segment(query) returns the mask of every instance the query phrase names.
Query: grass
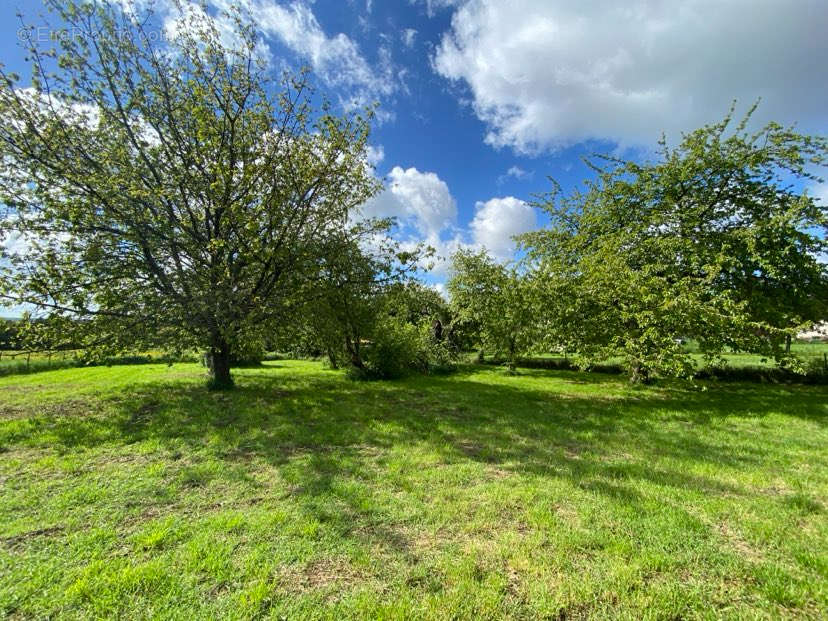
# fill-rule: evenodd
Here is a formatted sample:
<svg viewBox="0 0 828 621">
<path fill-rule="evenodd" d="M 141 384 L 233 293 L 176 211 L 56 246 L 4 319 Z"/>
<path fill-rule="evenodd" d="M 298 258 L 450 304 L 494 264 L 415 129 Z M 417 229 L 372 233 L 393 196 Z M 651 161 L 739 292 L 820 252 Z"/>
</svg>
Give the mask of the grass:
<svg viewBox="0 0 828 621">
<path fill-rule="evenodd" d="M 185 353 L 175 356 L 159 351 L 133 352 L 94 361 L 85 361 L 82 357 L 82 350 L 72 350 L 49 353 L 45 352 L 33 352 L 6 350 L 0 352 L 0 376 L 18 374 L 37 373 L 45 371 L 75 367 L 104 366 L 168 362 L 194 362 L 198 360 L 198 355 L 193 352 Z"/>
<path fill-rule="evenodd" d="M 0 378 L 0 616 L 15 618 L 412 618 L 825 618 L 828 608 L 828 393 L 824 387 L 712 383 L 707 391 L 680 382 L 636 389 L 619 376 L 528 370 L 513 378 L 497 368 L 465 367 L 454 375 L 378 383 L 352 382 L 316 363 L 287 361 L 235 372 L 238 389 L 226 394 L 205 391 L 202 369 L 193 364 L 93 367 Z"/>
</svg>

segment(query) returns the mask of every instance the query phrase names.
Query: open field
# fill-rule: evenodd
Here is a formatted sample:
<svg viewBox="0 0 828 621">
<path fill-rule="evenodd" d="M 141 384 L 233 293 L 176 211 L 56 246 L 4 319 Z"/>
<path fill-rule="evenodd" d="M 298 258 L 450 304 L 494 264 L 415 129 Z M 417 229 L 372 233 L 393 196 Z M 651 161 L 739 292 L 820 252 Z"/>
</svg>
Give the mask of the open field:
<svg viewBox="0 0 828 621">
<path fill-rule="evenodd" d="M 496 368 L 465 367 L 454 375 L 378 383 L 354 383 L 316 363 L 287 361 L 236 371 L 237 391 L 211 394 L 203 389 L 203 369 L 194 364 L 125 366 L 72 369 L 0 378 L 0 617 L 322 618 L 825 618 L 828 608 L 828 394 L 825 387 L 711 383 L 706 391 L 680 382 L 633 388 L 620 376 L 527 370 L 512 378 Z"/>
</svg>

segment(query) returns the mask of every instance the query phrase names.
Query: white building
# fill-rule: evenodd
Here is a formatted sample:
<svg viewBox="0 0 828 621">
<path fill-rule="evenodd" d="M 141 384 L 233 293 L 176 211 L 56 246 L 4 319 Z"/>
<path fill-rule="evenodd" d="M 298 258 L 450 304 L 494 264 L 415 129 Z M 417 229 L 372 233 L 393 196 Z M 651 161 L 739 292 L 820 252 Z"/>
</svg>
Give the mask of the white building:
<svg viewBox="0 0 828 621">
<path fill-rule="evenodd" d="M 803 340 L 828 340 L 828 321 L 824 321 L 814 325 L 811 329 L 797 333 L 797 338 Z"/>
</svg>

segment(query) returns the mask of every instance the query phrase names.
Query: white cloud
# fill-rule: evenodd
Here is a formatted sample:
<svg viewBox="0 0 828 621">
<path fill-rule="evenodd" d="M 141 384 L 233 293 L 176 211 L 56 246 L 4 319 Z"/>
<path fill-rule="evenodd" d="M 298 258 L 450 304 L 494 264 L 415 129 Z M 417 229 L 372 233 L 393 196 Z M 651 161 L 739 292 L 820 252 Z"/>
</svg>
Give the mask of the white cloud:
<svg viewBox="0 0 828 621">
<path fill-rule="evenodd" d="M 505 182 L 510 177 L 520 180 L 531 179 L 534 175 L 534 171 L 527 171 L 516 165 L 512 165 L 506 172 L 506 173 L 498 177 L 498 183 L 501 184 Z"/>
<path fill-rule="evenodd" d="M 389 53 L 381 48 L 379 62 L 374 66 L 363 56 L 356 42 L 342 32 L 329 37 L 323 30 L 310 7 L 303 2 L 295 1 L 288 5 L 283 5 L 271 0 L 244 0 L 257 25 L 266 35 L 275 37 L 299 56 L 310 63 L 314 71 L 326 84 L 337 87 L 357 88 L 363 91 L 366 96 L 372 98 L 393 93 L 396 88 L 393 69 Z M 228 0 L 217 0 L 216 5 L 227 4 Z"/>
<path fill-rule="evenodd" d="M 301 0 L 283 3 L 273 0 L 207 0 L 208 8 L 217 10 L 209 12 L 209 19 L 198 3 L 191 0 L 183 0 L 181 12 L 171 0 L 136 0 L 135 5 L 139 8 L 152 5 L 162 17 L 166 34 L 171 37 L 185 28 L 192 27 L 188 20 L 211 20 L 226 45 L 233 45 L 233 23 L 227 15 L 237 1 L 243 13 L 252 17 L 258 30 L 268 39 L 278 41 L 311 67 L 315 75 L 327 86 L 338 90 L 340 101 L 345 108 L 361 107 L 393 94 L 398 88 L 397 73 L 388 47 L 380 47 L 377 51 L 378 59 L 370 63 L 363 54 L 358 44 L 344 33 L 326 35 L 308 3 Z M 270 57 L 270 51 L 265 44 L 260 51 L 266 59 Z M 389 114 L 378 114 L 378 120 L 388 120 Z M 128 6 L 132 0 L 120 0 L 122 4 Z"/>
<path fill-rule="evenodd" d="M 813 187 L 808 190 L 808 194 L 815 199 L 815 201 L 823 206 L 828 207 L 828 183 L 823 183 Z"/>
<path fill-rule="evenodd" d="M 499 198 L 493 198 L 485 202 L 476 202 L 476 214 L 469 226 L 475 246 L 486 248 L 492 255 L 501 260 L 507 260 L 513 257 L 516 244 L 512 237 L 535 229 L 537 225 L 536 214 L 533 208 L 526 202 L 511 196 Z"/>
<path fill-rule="evenodd" d="M 456 224 L 457 209 L 455 200 L 452 196 L 446 183 L 433 172 L 421 172 L 414 167 L 406 169 L 396 166 L 388 174 L 389 184 L 387 188 L 363 207 L 363 214 L 368 217 L 396 217 L 403 228 L 407 227 L 414 230 L 422 238 L 439 240 L 442 232 Z"/>
<path fill-rule="evenodd" d="M 533 174 L 515 165 L 511 167 L 507 170 L 507 175 L 512 176 L 518 179 L 522 179 L 530 177 Z"/>
<path fill-rule="evenodd" d="M 828 93 L 828 11 L 823 0 L 804 0 L 794 3 L 783 0 L 689 0 L 680 3 L 661 0 L 574 2 L 567 0 L 473 0 L 458 7 L 432 61 L 436 72 L 469 87 L 475 112 L 488 126 L 486 141 L 493 146 L 509 146 L 520 152 L 534 153 L 593 138 L 613 140 L 623 145 L 652 144 L 663 130 L 675 140 L 679 132 L 721 119 L 734 97 L 746 106 L 763 97 L 758 116 L 786 123 L 797 121 L 804 130 L 824 131 Z M 447 2 L 427 1 L 429 11 Z"/>
<path fill-rule="evenodd" d="M 439 282 L 437 283 L 433 283 L 429 285 L 432 289 L 434 289 L 444 300 L 449 301 L 449 295 L 445 283 Z"/>
<path fill-rule="evenodd" d="M 425 243 L 435 249 L 433 276 L 442 277 L 446 275 L 449 257 L 460 249 L 487 249 L 497 260 L 506 261 L 513 258 L 516 245 L 511 237 L 535 229 L 537 225 L 535 210 L 528 203 L 511 196 L 493 198 L 484 202 L 477 202 L 475 215 L 466 230 L 457 226 L 457 207 L 446 183 L 434 172 L 422 172 L 413 167 L 406 170 L 396 165 L 388 175 L 389 184 L 386 189 L 362 207 L 363 217 L 395 217 L 400 225 L 396 236 L 402 240 L 404 248 L 411 249 L 419 243 Z"/>
<path fill-rule="evenodd" d="M 412 250 L 421 242 L 435 249 L 435 254 L 430 261 L 424 262 L 421 267 L 431 264 L 433 276 L 446 277 L 449 256 L 459 249 L 469 247 L 457 225 L 457 204 L 446 183 L 434 172 L 420 171 L 413 167 L 406 169 L 396 165 L 388 175 L 388 183 L 386 189 L 365 204 L 361 209 L 363 217 L 394 217 L 399 225 L 395 235 L 400 241 L 403 249 Z"/>
<path fill-rule="evenodd" d="M 27 254 L 33 247 L 33 242 L 31 236 L 15 231 L 8 234 L 5 239 L 0 239 L 0 256 L 4 253 L 8 256 L 22 256 Z"/>
<path fill-rule="evenodd" d="M 384 147 L 381 145 L 377 146 L 367 145 L 366 150 L 366 160 L 368 164 L 374 167 L 378 165 L 383 161 L 385 156 Z"/>
<path fill-rule="evenodd" d="M 426 6 L 426 12 L 429 17 L 433 17 L 439 11 L 448 8 L 454 7 L 460 5 L 467 0 L 409 0 L 409 4 L 414 5 L 420 4 Z"/>
<path fill-rule="evenodd" d="M 405 47 L 409 49 L 413 48 L 418 31 L 412 28 L 407 28 L 402 31 L 402 40 Z"/>
</svg>

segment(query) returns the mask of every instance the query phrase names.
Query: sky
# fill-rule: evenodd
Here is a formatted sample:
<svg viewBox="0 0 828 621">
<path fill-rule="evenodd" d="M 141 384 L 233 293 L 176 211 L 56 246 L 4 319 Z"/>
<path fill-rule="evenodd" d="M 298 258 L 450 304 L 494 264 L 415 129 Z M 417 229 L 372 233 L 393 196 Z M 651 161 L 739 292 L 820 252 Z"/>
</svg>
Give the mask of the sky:
<svg viewBox="0 0 828 621">
<path fill-rule="evenodd" d="M 513 258 L 512 236 L 544 225 L 544 214 L 529 204 L 550 187 L 549 176 L 569 191 L 591 174 L 580 158 L 596 153 L 611 153 L 646 159 L 662 133 L 675 145 L 683 132 L 722 119 L 735 99 L 740 113 L 761 98 L 754 122 L 796 123 L 800 131 L 825 135 L 828 117 L 828 1 L 817 0 L 471 0 L 243 0 L 261 30 L 274 66 L 310 67 L 318 86 L 343 110 L 376 100 L 379 106 L 369 154 L 386 189 L 363 208 L 368 215 L 395 216 L 400 224 L 395 234 L 404 242 L 427 241 L 444 258 L 458 247 L 483 247 L 503 261 Z M 3 0 L 0 18 L 0 59 L 8 69 L 26 75 L 23 53 L 16 45 L 20 23 L 14 16 L 16 8 L 33 19 L 41 9 L 39 0 Z M 120 3 L 153 3 L 166 29 L 176 27 L 170 0 L 111 0 Z M 440 260 L 427 280 L 442 290 L 448 265 Z M 810 188 L 828 203 L 828 184 Z M 211 12 L 222 9 L 230 0 L 208 0 Z"/>
</svg>

